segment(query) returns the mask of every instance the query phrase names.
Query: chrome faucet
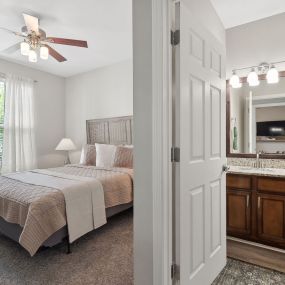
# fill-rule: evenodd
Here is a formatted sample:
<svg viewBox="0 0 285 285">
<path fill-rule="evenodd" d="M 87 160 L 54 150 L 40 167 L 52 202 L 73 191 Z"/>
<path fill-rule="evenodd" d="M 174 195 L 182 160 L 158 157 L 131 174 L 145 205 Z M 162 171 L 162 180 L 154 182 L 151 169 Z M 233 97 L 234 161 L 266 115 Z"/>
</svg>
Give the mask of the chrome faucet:
<svg viewBox="0 0 285 285">
<path fill-rule="evenodd" d="M 262 168 L 262 165 L 260 161 L 260 156 L 261 152 L 259 151 L 256 155 L 256 168 Z"/>
</svg>

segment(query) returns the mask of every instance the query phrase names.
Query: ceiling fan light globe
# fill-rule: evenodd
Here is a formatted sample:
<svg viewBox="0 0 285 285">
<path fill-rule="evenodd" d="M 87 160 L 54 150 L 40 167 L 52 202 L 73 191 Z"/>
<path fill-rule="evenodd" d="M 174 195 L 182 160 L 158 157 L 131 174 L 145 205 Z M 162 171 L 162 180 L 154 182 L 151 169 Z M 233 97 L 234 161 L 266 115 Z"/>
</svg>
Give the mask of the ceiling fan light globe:
<svg viewBox="0 0 285 285">
<path fill-rule="evenodd" d="M 20 44 L 21 54 L 27 56 L 29 55 L 30 47 L 28 43 L 27 42 L 23 42 Z"/>
<path fill-rule="evenodd" d="M 35 50 L 30 50 L 29 53 L 29 61 L 32 62 L 37 62 L 37 52 L 36 54 Z"/>
<path fill-rule="evenodd" d="M 44 60 L 47 60 L 49 56 L 49 51 L 47 47 L 43 46 L 40 48 L 40 58 Z"/>
</svg>

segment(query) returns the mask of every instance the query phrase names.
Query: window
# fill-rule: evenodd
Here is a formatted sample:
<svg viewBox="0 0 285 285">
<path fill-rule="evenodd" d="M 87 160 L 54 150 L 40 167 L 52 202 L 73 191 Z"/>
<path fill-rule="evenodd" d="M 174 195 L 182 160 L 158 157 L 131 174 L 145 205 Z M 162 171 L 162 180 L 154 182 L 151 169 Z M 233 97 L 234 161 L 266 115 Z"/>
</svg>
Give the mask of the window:
<svg viewBox="0 0 285 285">
<path fill-rule="evenodd" d="M 4 105 L 5 87 L 4 82 L 0 80 L 0 167 L 2 163 L 3 141 L 4 124 Z"/>
</svg>

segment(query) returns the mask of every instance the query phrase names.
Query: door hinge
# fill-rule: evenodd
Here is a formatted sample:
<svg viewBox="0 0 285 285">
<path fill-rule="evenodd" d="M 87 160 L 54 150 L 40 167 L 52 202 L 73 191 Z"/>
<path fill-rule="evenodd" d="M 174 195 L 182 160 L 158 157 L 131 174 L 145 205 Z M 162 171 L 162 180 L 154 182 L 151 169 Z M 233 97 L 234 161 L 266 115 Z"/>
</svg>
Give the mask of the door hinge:
<svg viewBox="0 0 285 285">
<path fill-rule="evenodd" d="M 171 267 L 171 278 L 172 280 L 176 279 L 174 280 L 179 280 L 180 276 L 179 275 L 179 268 L 177 264 L 172 264 Z"/>
<path fill-rule="evenodd" d="M 171 45 L 174 46 L 178 45 L 180 42 L 180 30 L 174 30 L 176 31 L 171 31 Z"/>
<path fill-rule="evenodd" d="M 180 162 L 180 148 L 176 147 L 172 147 L 171 150 L 171 162 Z"/>
</svg>

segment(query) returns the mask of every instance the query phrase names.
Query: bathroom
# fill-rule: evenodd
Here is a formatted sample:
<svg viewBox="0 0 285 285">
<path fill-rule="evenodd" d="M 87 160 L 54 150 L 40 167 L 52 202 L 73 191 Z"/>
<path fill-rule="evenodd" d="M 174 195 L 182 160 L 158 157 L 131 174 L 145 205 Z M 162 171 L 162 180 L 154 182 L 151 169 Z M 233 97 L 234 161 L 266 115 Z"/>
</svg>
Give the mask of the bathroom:
<svg viewBox="0 0 285 285">
<path fill-rule="evenodd" d="M 280 32 L 280 27 L 285 25 L 285 14 L 283 13 L 242 25 L 227 29 L 226 33 L 227 45 L 227 120 L 226 124 L 227 156 L 227 163 L 228 167 L 226 183 L 227 189 L 227 255 L 232 258 L 255 264 L 267 268 L 285 273 L 285 148 L 285 39 Z"/>
</svg>

